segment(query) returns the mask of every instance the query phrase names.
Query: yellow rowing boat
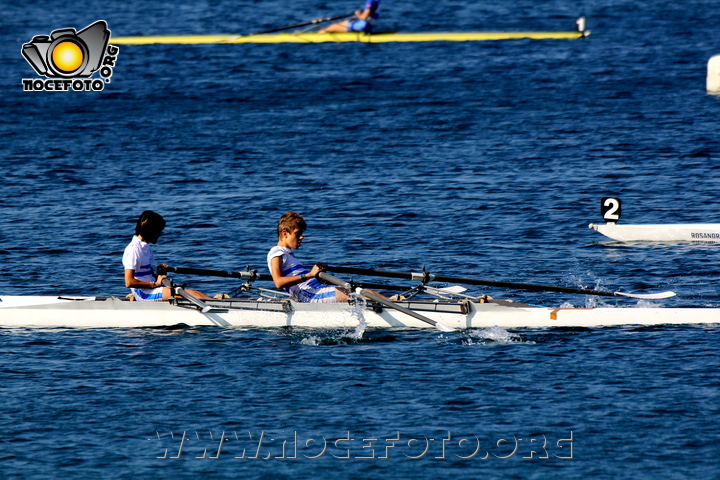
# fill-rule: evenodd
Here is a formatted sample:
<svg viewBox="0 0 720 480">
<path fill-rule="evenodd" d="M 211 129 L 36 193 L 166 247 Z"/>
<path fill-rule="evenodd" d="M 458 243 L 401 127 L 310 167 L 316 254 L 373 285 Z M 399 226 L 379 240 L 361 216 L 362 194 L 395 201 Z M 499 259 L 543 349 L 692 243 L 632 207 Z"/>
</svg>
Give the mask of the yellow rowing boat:
<svg viewBox="0 0 720 480">
<path fill-rule="evenodd" d="M 246 35 L 221 34 L 209 35 L 134 36 L 112 38 L 111 43 L 115 45 L 174 44 L 209 44 L 232 43 L 333 43 L 357 42 L 364 43 L 408 42 L 457 41 L 482 41 L 524 39 L 578 39 L 587 36 L 589 32 L 441 32 L 419 33 L 378 33 L 374 34 L 354 33 L 289 33 Z"/>
</svg>

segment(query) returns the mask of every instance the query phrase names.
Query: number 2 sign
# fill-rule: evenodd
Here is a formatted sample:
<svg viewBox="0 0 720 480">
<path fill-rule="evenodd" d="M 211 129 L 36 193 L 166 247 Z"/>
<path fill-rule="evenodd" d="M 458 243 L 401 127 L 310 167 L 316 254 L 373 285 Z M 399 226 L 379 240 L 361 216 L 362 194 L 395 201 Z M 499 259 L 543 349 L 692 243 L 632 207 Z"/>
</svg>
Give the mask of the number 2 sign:
<svg viewBox="0 0 720 480">
<path fill-rule="evenodd" d="M 606 222 L 611 223 L 616 223 L 620 219 L 621 213 L 621 202 L 618 198 L 610 197 L 603 197 L 601 200 L 601 214 Z"/>
</svg>

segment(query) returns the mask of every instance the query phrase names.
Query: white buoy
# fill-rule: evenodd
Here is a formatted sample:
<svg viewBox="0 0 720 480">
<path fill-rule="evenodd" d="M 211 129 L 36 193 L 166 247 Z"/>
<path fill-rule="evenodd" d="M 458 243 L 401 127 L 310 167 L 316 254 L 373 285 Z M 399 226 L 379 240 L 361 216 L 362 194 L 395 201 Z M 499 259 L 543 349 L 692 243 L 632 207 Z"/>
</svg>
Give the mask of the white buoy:
<svg viewBox="0 0 720 480">
<path fill-rule="evenodd" d="M 708 63 L 707 78 L 707 91 L 714 93 L 720 93 L 720 55 L 715 55 L 709 59 Z"/>
</svg>

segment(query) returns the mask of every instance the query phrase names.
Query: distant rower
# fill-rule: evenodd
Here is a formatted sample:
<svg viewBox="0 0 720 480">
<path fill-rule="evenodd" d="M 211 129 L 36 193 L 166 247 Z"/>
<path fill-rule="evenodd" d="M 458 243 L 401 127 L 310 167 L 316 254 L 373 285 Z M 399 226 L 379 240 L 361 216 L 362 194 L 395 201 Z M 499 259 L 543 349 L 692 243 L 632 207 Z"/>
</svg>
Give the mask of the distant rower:
<svg viewBox="0 0 720 480">
<path fill-rule="evenodd" d="M 379 8 L 379 0 L 367 0 L 362 11 L 357 10 L 353 18 L 348 20 L 331 24 L 327 27 L 319 30 L 318 33 L 334 33 L 357 32 L 371 33 L 375 23 L 379 18 L 377 11 Z"/>
</svg>

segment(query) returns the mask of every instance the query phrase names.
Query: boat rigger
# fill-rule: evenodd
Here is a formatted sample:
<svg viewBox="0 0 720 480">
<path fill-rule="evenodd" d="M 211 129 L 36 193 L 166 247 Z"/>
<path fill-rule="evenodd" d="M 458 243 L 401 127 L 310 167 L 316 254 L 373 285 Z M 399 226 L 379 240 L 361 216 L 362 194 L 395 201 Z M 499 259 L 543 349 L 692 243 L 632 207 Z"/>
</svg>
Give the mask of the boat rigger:
<svg viewBox="0 0 720 480">
<path fill-rule="evenodd" d="M 220 44 L 224 43 L 241 44 L 312 43 L 346 43 L 351 42 L 370 43 L 451 41 L 457 42 L 468 41 L 490 41 L 522 39 L 549 40 L 547 39 L 564 40 L 579 39 L 587 36 L 590 32 L 565 31 L 567 32 L 437 32 L 415 33 L 377 33 L 373 34 L 357 33 L 287 33 L 250 35 L 244 36 L 229 34 L 203 35 L 132 36 L 111 38 L 111 43 L 115 45 L 177 44 Z"/>
</svg>

